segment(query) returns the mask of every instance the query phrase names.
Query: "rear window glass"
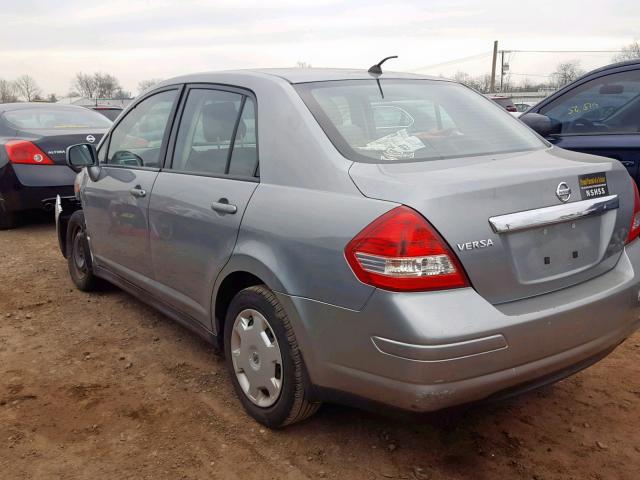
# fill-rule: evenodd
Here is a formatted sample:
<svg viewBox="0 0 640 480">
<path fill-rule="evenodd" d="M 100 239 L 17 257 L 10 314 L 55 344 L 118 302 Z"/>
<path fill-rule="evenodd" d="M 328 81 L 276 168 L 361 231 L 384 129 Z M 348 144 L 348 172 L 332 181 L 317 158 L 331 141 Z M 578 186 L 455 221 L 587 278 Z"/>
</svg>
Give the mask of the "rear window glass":
<svg viewBox="0 0 640 480">
<path fill-rule="evenodd" d="M 96 109 L 95 111 L 100 114 L 112 121 L 115 121 L 118 117 L 122 111 L 121 109 Z"/>
<path fill-rule="evenodd" d="M 373 79 L 369 80 L 318 82 L 295 85 L 297 90 L 332 142 L 344 156 L 354 161 L 375 162 L 382 161 L 397 162 L 418 161 L 523 151 L 545 148 L 545 143 L 525 126 L 496 104 L 462 85 L 450 82 L 430 80 L 380 80 L 380 85 Z"/>
<path fill-rule="evenodd" d="M 4 113 L 4 119 L 17 128 L 30 130 L 35 129 L 63 129 L 86 128 L 109 128 L 112 122 L 110 120 L 96 112 L 85 108 L 50 108 L 43 107 L 39 108 L 28 108 L 10 111 Z"/>
<path fill-rule="evenodd" d="M 510 98 L 500 97 L 493 97 L 492 100 L 503 107 L 505 107 L 514 106 L 513 102 Z"/>
</svg>

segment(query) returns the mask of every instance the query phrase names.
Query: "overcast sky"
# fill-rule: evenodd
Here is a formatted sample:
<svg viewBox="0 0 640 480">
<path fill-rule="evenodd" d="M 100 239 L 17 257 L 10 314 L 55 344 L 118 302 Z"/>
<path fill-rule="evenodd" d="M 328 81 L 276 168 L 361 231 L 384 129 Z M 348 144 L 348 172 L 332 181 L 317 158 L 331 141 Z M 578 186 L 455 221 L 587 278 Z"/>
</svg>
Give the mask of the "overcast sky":
<svg viewBox="0 0 640 480">
<path fill-rule="evenodd" d="M 189 72 L 238 68 L 294 66 L 299 60 L 317 67 L 346 67 L 367 68 L 382 57 L 394 54 L 401 56 L 389 68 L 408 71 L 478 54 L 486 55 L 468 61 L 424 69 L 426 73 L 451 75 L 459 70 L 473 74 L 488 73 L 493 40 L 500 40 L 500 48 L 515 50 L 615 50 L 640 37 L 640 8 L 637 0 L 540 0 L 530 3 L 514 0 L 436 0 L 422 1 L 358 0 L 347 2 L 332 0 L 193 0 L 173 1 L 114 0 L 104 1 L 68 0 L 64 1 L 0 0 L 0 78 L 12 79 L 23 73 L 32 75 L 45 92 L 68 93 L 74 72 L 104 71 L 117 75 L 125 89 L 137 93 L 138 81 L 150 78 L 165 78 Z M 511 70 L 517 73 L 547 75 L 558 60 L 579 58 L 586 69 L 610 62 L 611 54 L 549 54 L 517 53 L 510 56 Z"/>
</svg>

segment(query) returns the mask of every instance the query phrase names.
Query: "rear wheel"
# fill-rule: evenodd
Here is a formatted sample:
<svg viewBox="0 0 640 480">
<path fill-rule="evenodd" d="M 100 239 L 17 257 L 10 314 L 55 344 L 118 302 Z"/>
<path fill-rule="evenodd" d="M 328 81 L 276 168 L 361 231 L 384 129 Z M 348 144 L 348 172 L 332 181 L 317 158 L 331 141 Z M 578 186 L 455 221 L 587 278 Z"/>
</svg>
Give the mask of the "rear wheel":
<svg viewBox="0 0 640 480">
<path fill-rule="evenodd" d="M 15 214 L 12 212 L 8 212 L 0 209 L 0 230 L 6 230 L 14 228 L 15 224 Z"/>
<path fill-rule="evenodd" d="M 77 288 L 82 291 L 91 291 L 95 289 L 97 280 L 93 273 L 89 245 L 87 238 L 84 213 L 81 209 L 72 214 L 69 220 L 67 230 L 67 256 L 69 272 L 72 279 Z"/>
<path fill-rule="evenodd" d="M 259 422 L 271 428 L 275 428 L 301 421 L 315 413 L 321 404 L 308 401 L 308 383 L 306 379 L 306 372 L 292 327 L 286 314 L 274 294 L 264 286 L 253 286 L 240 291 L 233 299 L 227 313 L 225 325 L 224 340 L 226 362 L 237 394 L 246 411 Z"/>
</svg>

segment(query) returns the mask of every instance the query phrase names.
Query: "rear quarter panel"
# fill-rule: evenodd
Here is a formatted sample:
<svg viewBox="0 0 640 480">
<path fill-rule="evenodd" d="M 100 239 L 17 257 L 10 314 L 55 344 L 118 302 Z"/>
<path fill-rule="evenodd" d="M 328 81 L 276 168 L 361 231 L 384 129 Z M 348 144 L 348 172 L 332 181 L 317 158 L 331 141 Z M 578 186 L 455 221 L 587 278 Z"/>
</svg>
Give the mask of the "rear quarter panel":
<svg viewBox="0 0 640 480">
<path fill-rule="evenodd" d="M 308 298 L 354 310 L 361 309 L 374 289 L 361 283 L 350 269 L 343 252 L 348 242 L 367 225 L 376 218 L 397 205 L 395 203 L 368 199 L 358 194 L 344 194 L 276 185 L 261 184 L 256 190 L 245 212 L 234 254 L 220 277 L 224 278 L 229 273 L 240 270 L 249 271 L 265 281 L 270 288 L 280 293 Z"/>
</svg>

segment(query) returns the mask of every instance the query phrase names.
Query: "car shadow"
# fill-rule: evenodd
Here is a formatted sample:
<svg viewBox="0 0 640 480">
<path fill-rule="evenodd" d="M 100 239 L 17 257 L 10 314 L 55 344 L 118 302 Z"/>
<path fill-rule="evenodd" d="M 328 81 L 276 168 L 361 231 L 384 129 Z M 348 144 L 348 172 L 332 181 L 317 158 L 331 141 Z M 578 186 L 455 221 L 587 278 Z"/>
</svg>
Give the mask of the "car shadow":
<svg viewBox="0 0 640 480">
<path fill-rule="evenodd" d="M 29 211 L 21 212 L 16 215 L 14 230 L 41 226 L 48 227 L 55 225 L 55 217 L 53 211 L 46 212 L 44 211 L 36 210 L 34 211 Z"/>
</svg>

